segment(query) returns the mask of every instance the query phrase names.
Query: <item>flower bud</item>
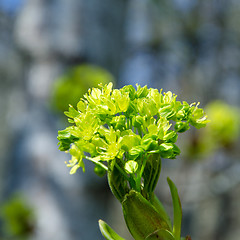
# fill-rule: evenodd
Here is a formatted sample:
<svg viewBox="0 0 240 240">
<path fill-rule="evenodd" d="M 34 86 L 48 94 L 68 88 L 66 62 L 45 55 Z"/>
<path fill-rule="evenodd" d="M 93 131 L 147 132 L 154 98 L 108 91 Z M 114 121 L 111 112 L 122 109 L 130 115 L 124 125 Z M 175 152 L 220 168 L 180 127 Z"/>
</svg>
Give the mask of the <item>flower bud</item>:
<svg viewBox="0 0 240 240">
<path fill-rule="evenodd" d="M 170 231 L 169 227 L 164 219 L 150 202 L 144 198 L 141 194 L 131 189 L 130 193 L 125 195 L 122 205 L 125 221 L 130 232 L 135 240 L 144 240 L 153 233 L 161 229 L 166 229 L 164 230 Z"/>
</svg>

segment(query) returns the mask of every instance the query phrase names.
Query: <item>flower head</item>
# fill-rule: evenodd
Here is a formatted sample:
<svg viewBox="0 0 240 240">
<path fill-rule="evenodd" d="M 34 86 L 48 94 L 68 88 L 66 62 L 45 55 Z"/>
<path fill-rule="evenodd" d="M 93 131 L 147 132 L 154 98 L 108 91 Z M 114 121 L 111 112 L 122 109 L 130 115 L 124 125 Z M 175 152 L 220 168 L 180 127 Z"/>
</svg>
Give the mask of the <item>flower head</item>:
<svg viewBox="0 0 240 240">
<path fill-rule="evenodd" d="M 206 118 L 202 109 L 198 108 L 199 103 L 188 104 L 187 102 L 181 102 L 176 100 L 177 96 L 171 92 L 163 93 L 155 89 L 144 87 L 137 85 L 137 89 L 130 85 L 124 87 L 120 89 L 113 89 L 112 82 L 105 86 L 99 85 L 99 88 L 91 88 L 77 104 L 77 110 L 70 106 L 69 111 L 64 113 L 69 117 L 69 121 L 72 125 L 64 130 L 60 131 L 58 137 L 60 150 L 69 151 L 72 157 L 67 166 L 71 167 L 70 173 L 75 173 L 80 166 L 84 169 L 83 159 L 87 159 L 95 163 L 98 169 L 107 170 L 111 172 L 116 171 L 123 176 L 128 183 L 121 187 L 125 190 L 127 186 L 139 191 L 144 188 L 144 182 L 147 183 L 146 178 L 152 179 L 156 182 L 154 175 L 159 176 L 156 171 L 160 172 L 160 167 L 156 167 L 160 160 L 155 159 L 166 158 L 173 159 L 181 153 L 175 142 L 177 141 L 178 133 L 184 132 L 190 128 L 190 124 L 198 128 L 205 126 L 208 121 Z M 149 185 L 152 192 L 156 183 Z M 112 183 L 117 185 L 116 178 Z M 112 186 L 112 190 L 116 190 L 116 186 Z M 156 156 L 154 161 L 152 156 Z"/>
</svg>

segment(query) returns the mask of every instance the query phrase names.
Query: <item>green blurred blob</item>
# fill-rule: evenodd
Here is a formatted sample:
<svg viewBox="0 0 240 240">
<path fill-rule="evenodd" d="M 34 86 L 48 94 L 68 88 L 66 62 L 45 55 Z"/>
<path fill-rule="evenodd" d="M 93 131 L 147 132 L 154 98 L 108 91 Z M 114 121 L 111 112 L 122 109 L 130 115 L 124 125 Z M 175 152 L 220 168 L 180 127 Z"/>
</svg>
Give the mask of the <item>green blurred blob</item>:
<svg viewBox="0 0 240 240">
<path fill-rule="evenodd" d="M 214 101 L 209 103 L 205 108 L 209 118 L 211 122 L 197 135 L 193 137 L 195 137 L 188 147 L 188 152 L 189 156 L 204 157 L 207 155 L 215 153 L 218 149 L 222 148 L 228 151 L 234 151 L 234 148 L 237 147 L 238 141 L 240 134 L 240 108 L 235 107 L 228 104 L 222 101 Z"/>
<path fill-rule="evenodd" d="M 88 91 L 89 88 L 96 87 L 99 83 L 106 84 L 110 82 L 114 82 L 114 77 L 106 70 L 100 67 L 88 64 L 84 64 L 77 66 L 70 69 L 62 76 L 57 80 L 55 84 L 53 89 L 53 93 L 52 104 L 54 109 L 61 112 L 67 110 L 70 103 L 75 107 L 79 101 L 81 97 L 83 97 L 84 93 Z"/>
<path fill-rule="evenodd" d="M 0 214 L 1 220 L 3 223 L 3 234 L 10 239 L 25 240 L 30 239 L 34 231 L 34 215 L 33 211 L 26 203 L 23 199 L 18 196 L 14 197 L 13 197 L 7 202 L 0 207 Z"/>
<path fill-rule="evenodd" d="M 228 104 L 222 101 L 216 101 L 209 103 L 206 107 L 206 111 L 208 114 L 209 118 L 211 121 L 205 129 L 206 134 L 210 136 L 215 142 L 224 146 L 227 145 L 234 143 L 239 137 L 240 133 L 240 108 L 235 107 Z"/>
<path fill-rule="evenodd" d="M 211 102 L 207 105 L 206 105 L 205 109 L 210 120 L 209 124 L 197 134 L 192 137 L 194 137 L 190 143 L 189 141 L 187 146 L 188 150 L 187 153 L 191 159 L 202 158 L 206 157 L 206 155 L 213 154 L 218 150 L 222 148 L 228 151 L 234 151 L 238 144 L 240 135 L 240 108 L 231 105 L 219 100 Z"/>
</svg>

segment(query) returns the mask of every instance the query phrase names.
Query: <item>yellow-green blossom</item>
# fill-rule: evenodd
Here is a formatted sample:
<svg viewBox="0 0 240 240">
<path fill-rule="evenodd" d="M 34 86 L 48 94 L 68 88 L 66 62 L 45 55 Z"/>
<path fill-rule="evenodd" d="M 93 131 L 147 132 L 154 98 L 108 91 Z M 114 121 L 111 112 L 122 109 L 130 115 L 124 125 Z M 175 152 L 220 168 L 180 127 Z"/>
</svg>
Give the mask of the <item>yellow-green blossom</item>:
<svg viewBox="0 0 240 240">
<path fill-rule="evenodd" d="M 72 168 L 70 173 L 75 173 L 80 166 L 84 169 L 83 159 L 88 159 L 96 164 L 98 170 L 119 171 L 129 183 L 131 189 L 139 190 L 144 187 L 144 176 L 151 178 L 150 174 L 157 174 L 153 168 L 155 164 L 149 162 L 150 157 L 153 153 L 158 155 L 157 159 L 164 158 L 174 159 L 181 152 L 176 144 L 178 133 L 184 132 L 190 128 L 190 124 L 198 128 L 205 126 L 208 121 L 202 109 L 197 107 L 200 104 L 189 104 L 185 102 L 177 101 L 177 96 L 171 92 L 162 93 L 162 90 L 144 87 L 137 85 L 136 90 L 131 84 L 120 89 L 113 89 L 113 83 L 90 89 L 79 102 L 77 105 L 77 110 L 70 106 L 69 111 L 64 113 L 69 117 L 69 121 L 72 125 L 64 130 L 60 131 L 58 136 L 59 144 L 59 149 L 64 151 L 69 150 L 72 158 L 67 165 Z M 112 185 L 116 184 L 113 180 Z M 149 174 L 145 173 L 150 170 Z"/>
</svg>

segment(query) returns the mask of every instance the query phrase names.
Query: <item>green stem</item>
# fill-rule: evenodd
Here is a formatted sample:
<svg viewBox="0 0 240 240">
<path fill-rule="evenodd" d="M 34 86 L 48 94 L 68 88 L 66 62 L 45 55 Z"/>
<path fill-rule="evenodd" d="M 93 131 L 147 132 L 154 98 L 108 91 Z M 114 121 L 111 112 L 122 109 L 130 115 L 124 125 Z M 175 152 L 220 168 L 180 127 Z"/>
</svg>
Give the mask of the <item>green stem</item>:
<svg viewBox="0 0 240 240">
<path fill-rule="evenodd" d="M 140 173 L 141 178 L 143 173 L 147 160 L 147 156 L 145 153 L 144 156 L 143 161 L 140 172 Z"/>
<path fill-rule="evenodd" d="M 132 129 L 132 119 L 129 119 L 130 123 L 130 129 Z"/>
<path fill-rule="evenodd" d="M 135 183 L 136 181 L 136 189 L 134 189 L 138 192 L 142 191 L 141 190 L 141 177 L 139 176 L 137 176 L 136 179 Z"/>
<path fill-rule="evenodd" d="M 136 134 L 137 134 L 137 130 L 134 126 L 133 128 L 133 132 Z"/>
<path fill-rule="evenodd" d="M 90 157 L 86 156 L 83 157 L 86 158 L 86 159 L 91 161 L 96 164 L 100 166 L 107 171 L 108 171 L 108 167 L 102 163 Z"/>
<path fill-rule="evenodd" d="M 118 162 L 115 162 L 114 166 L 116 166 L 116 167 L 119 171 L 124 177 L 126 180 L 130 182 L 130 179 L 126 172 L 123 171 L 121 167 L 116 163 Z"/>
<path fill-rule="evenodd" d="M 144 154 L 143 160 L 140 172 L 137 174 L 136 183 L 137 191 L 140 192 L 141 190 L 141 181 L 143 172 L 147 161 L 147 156 Z"/>
<path fill-rule="evenodd" d="M 129 180 L 129 182 L 131 189 L 138 191 L 136 182 L 135 178 L 136 179 L 135 175 L 132 174 Z M 140 193 L 140 190 L 139 191 Z"/>
<path fill-rule="evenodd" d="M 128 118 L 126 121 L 126 129 L 129 129 L 130 127 L 130 120 Z"/>
<path fill-rule="evenodd" d="M 140 136 L 141 138 L 142 136 L 142 131 L 140 126 L 138 129 L 138 133 Z"/>
<path fill-rule="evenodd" d="M 116 167 L 119 171 L 129 183 L 130 187 L 135 190 L 140 192 L 140 188 L 138 191 L 136 181 L 136 177 L 133 175 L 127 176 L 129 175 L 125 172 L 124 171 L 115 161 L 114 167 L 115 165 Z"/>
<path fill-rule="evenodd" d="M 149 133 L 147 131 L 147 127 L 145 122 L 144 121 L 142 128 L 143 133 L 145 134 Z"/>
</svg>

